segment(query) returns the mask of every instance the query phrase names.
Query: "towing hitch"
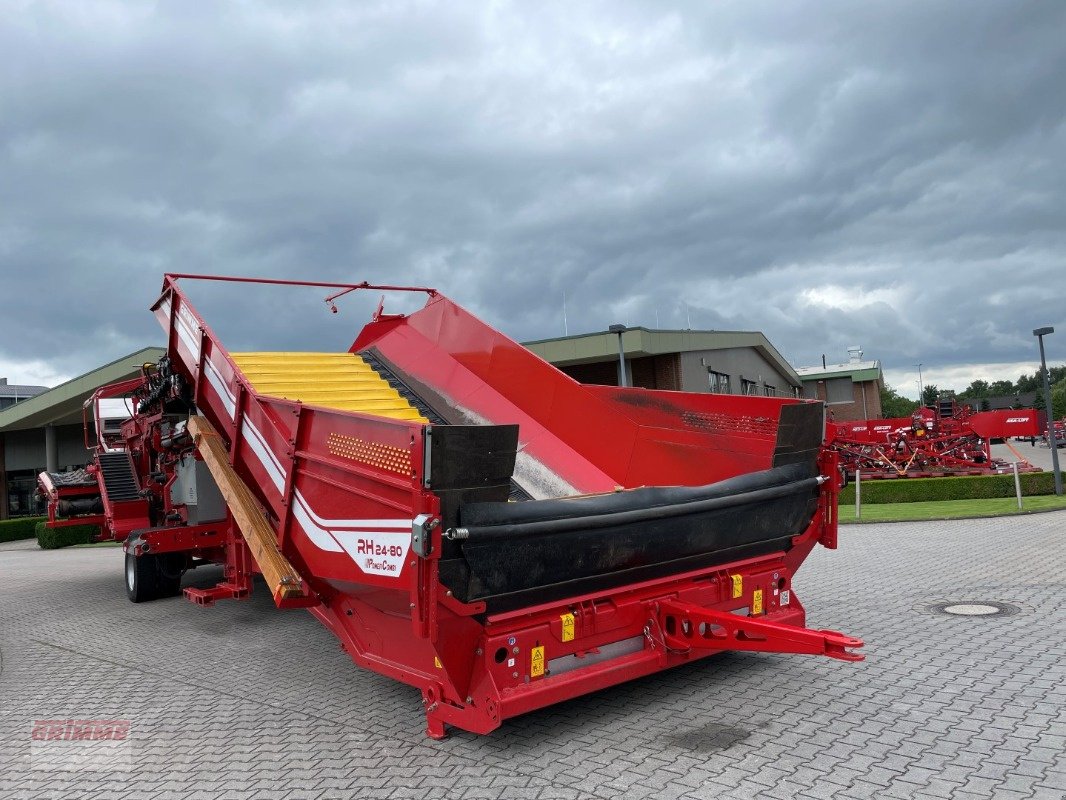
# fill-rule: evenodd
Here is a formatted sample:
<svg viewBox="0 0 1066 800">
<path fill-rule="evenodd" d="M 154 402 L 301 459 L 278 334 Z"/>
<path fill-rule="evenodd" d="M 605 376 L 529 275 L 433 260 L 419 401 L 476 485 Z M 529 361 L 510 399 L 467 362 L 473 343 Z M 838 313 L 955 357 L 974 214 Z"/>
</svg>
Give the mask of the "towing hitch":
<svg viewBox="0 0 1066 800">
<path fill-rule="evenodd" d="M 676 652 L 707 650 L 735 650 L 820 655 L 852 662 L 864 660 L 864 655 L 849 651 L 864 646 L 862 640 L 829 630 L 815 630 L 706 608 L 674 600 L 666 600 L 657 602 L 655 620 L 662 635 L 664 647 Z"/>
</svg>

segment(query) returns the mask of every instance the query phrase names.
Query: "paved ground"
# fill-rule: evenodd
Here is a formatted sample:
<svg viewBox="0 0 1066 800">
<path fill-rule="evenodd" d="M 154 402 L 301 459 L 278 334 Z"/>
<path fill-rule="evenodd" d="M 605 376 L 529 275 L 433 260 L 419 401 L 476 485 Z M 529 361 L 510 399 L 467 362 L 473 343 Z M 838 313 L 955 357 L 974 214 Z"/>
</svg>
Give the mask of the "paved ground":
<svg viewBox="0 0 1066 800">
<path fill-rule="evenodd" d="M 1027 440 L 1022 442 L 1011 440 L 1009 448 L 1006 444 L 995 444 L 991 445 L 992 454 L 994 458 L 1000 458 L 1008 462 L 1017 461 L 1016 454 L 1033 465 L 1049 472 L 1052 470 L 1052 457 L 1050 448 L 1043 445 L 1038 441 L 1035 445 L 1031 445 Z M 1066 471 L 1066 448 L 1058 448 L 1060 470 Z M 1012 452 L 1011 447 L 1017 452 Z"/>
<path fill-rule="evenodd" d="M 305 612 L 275 612 L 264 591 L 251 601 L 201 609 L 177 599 L 133 606 L 124 599 L 117 549 L 87 549 L 41 552 L 21 544 L 0 546 L 0 798 L 337 798 L 890 797 L 1061 798 L 1066 796 L 1066 511 L 1011 519 L 865 526 L 844 530 L 840 552 L 819 551 L 795 582 L 813 623 L 866 638 L 868 661 L 858 664 L 795 656 L 724 655 L 557 706 L 508 723 L 488 738 L 459 733 L 440 743 L 424 739 L 421 707 L 415 691 L 353 667 L 324 628 Z M 132 772 L 43 772 L 29 742 L 31 722 L 43 718 L 117 718 L 130 720 Z M 932 614 L 927 605 L 948 600 L 989 600 L 1015 604 L 1020 614 L 985 618 L 958 618 Z"/>
</svg>

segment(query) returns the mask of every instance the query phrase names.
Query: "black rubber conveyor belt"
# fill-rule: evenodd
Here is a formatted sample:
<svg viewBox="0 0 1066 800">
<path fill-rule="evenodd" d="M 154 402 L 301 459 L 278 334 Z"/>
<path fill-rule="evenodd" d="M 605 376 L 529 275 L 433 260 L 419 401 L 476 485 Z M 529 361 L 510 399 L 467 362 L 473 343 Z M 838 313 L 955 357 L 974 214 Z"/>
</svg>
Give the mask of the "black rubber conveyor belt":
<svg viewBox="0 0 1066 800">
<path fill-rule="evenodd" d="M 448 539 L 473 543 L 603 528 L 721 510 L 814 491 L 826 479 L 811 475 L 807 464 L 791 464 L 701 487 L 682 487 L 639 489 L 623 493 L 565 500 L 532 502 L 515 508 L 507 508 L 505 504 L 472 504 L 462 509 L 463 526 L 450 529 L 444 534 Z"/>
</svg>

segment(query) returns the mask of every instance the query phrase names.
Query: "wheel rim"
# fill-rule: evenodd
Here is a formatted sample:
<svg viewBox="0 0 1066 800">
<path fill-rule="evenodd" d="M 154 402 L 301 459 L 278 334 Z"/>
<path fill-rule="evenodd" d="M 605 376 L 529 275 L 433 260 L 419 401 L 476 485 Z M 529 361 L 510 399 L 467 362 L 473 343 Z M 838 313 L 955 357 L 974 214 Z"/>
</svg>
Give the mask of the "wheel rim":
<svg viewBox="0 0 1066 800">
<path fill-rule="evenodd" d="M 127 585 L 130 591 L 133 591 L 135 587 L 135 558 L 131 557 L 127 557 L 126 562 L 126 579 Z"/>
</svg>

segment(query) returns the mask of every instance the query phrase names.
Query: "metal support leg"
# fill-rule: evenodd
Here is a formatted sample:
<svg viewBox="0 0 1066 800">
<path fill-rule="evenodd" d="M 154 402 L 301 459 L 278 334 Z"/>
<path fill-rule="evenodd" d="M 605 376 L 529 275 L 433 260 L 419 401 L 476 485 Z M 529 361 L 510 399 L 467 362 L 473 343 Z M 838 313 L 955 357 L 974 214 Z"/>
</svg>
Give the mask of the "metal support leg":
<svg viewBox="0 0 1066 800">
<path fill-rule="evenodd" d="M 189 587 L 184 590 L 185 598 L 197 604 L 207 606 L 218 600 L 227 599 L 247 599 L 251 593 L 253 577 L 251 565 L 251 558 L 246 542 L 236 529 L 236 524 L 230 517 L 225 544 L 226 556 L 223 581 L 212 587 L 204 589 Z"/>
</svg>

